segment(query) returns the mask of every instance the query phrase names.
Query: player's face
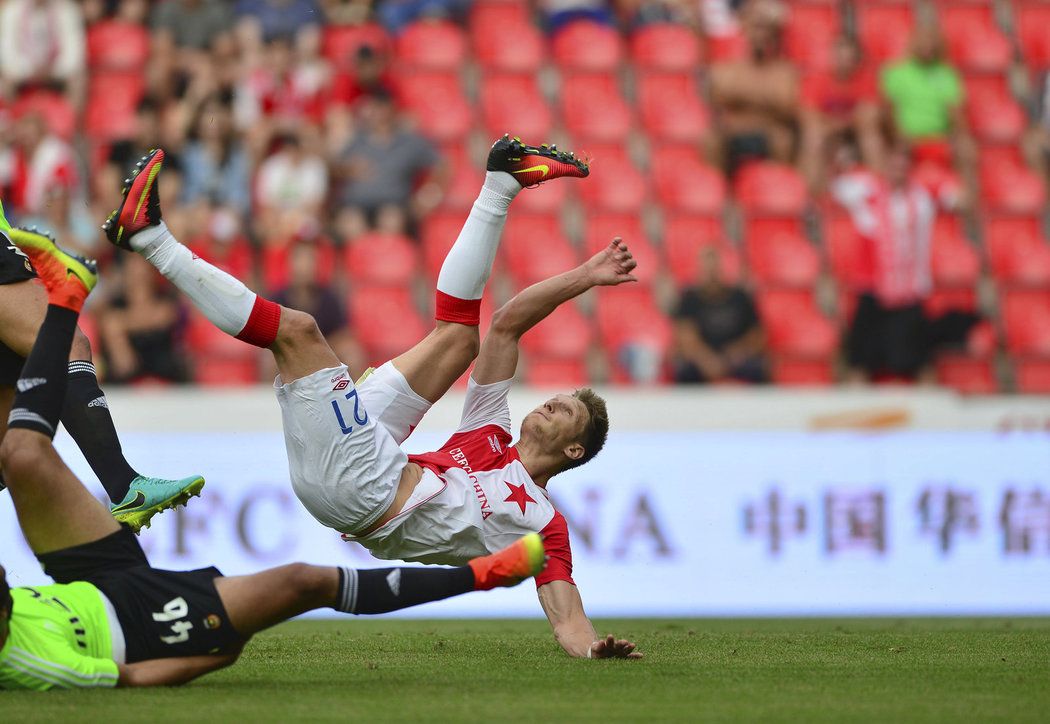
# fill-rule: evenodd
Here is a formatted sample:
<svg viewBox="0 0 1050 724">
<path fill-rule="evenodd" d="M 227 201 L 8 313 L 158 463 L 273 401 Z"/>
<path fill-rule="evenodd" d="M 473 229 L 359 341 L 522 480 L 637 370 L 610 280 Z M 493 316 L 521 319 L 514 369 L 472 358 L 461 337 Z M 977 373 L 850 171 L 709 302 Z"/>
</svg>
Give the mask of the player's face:
<svg viewBox="0 0 1050 724">
<path fill-rule="evenodd" d="M 523 423 L 523 433 L 529 432 L 543 442 L 545 447 L 561 449 L 578 440 L 587 422 L 587 410 L 584 404 L 576 398 L 565 394 L 559 394 L 537 407 L 528 415 Z"/>
</svg>

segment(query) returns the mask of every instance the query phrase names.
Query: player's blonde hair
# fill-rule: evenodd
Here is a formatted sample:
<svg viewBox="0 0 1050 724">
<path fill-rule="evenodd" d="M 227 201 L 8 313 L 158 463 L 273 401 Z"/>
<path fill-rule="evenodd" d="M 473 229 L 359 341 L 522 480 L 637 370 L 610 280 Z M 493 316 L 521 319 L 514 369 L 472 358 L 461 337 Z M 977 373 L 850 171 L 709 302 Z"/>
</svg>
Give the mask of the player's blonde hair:
<svg viewBox="0 0 1050 724">
<path fill-rule="evenodd" d="M 589 387 L 577 389 L 572 396 L 581 401 L 587 409 L 588 415 L 588 421 L 583 430 L 579 441 L 585 451 L 583 456 L 575 460 L 569 460 L 562 471 L 578 467 L 588 462 L 596 456 L 604 446 L 608 435 L 609 423 L 606 401 Z"/>
</svg>

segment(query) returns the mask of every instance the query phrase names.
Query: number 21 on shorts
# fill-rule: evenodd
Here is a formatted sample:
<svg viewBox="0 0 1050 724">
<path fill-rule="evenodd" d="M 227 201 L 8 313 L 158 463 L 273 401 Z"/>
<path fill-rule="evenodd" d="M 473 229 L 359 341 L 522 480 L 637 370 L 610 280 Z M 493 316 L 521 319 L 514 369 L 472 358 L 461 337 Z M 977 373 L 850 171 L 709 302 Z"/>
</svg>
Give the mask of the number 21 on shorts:
<svg viewBox="0 0 1050 724">
<path fill-rule="evenodd" d="M 345 395 L 345 400 L 353 400 L 353 420 L 358 425 L 365 425 L 368 421 L 368 416 L 366 411 L 361 408 L 360 401 L 357 390 L 353 389 Z M 331 400 L 331 404 L 338 423 L 344 435 L 348 435 L 354 430 L 353 426 L 347 426 L 338 400 Z"/>
</svg>

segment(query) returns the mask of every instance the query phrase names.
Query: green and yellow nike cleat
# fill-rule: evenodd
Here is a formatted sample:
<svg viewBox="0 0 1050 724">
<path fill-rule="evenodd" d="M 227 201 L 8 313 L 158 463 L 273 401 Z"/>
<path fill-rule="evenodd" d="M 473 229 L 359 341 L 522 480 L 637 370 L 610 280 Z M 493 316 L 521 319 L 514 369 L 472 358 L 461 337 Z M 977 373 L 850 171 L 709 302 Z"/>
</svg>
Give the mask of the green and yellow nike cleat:
<svg viewBox="0 0 1050 724">
<path fill-rule="evenodd" d="M 96 261 L 62 250 L 51 236 L 36 229 L 12 228 L 7 232 L 13 242 L 30 260 L 38 276 L 47 288 L 51 302 L 79 310 L 81 304 L 98 282 L 98 270 Z"/>
<path fill-rule="evenodd" d="M 173 509 L 188 502 L 191 497 L 199 496 L 205 484 L 204 478 L 200 476 L 187 477 L 180 480 L 170 480 L 138 476 L 131 483 L 127 494 L 123 500 L 111 508 L 112 515 L 118 522 L 126 524 L 137 534 L 145 527 L 149 527 L 153 517 L 164 510 Z"/>
</svg>

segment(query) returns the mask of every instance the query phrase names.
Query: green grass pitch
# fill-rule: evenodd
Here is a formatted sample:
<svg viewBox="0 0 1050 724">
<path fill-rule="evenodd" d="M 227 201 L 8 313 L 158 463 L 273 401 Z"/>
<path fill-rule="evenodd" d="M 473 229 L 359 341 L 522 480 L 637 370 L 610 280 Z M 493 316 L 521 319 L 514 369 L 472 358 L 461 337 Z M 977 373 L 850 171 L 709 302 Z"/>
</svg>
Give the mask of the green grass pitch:
<svg viewBox="0 0 1050 724">
<path fill-rule="evenodd" d="M 178 689 L 32 693 L 0 691 L 0 720 L 7 722 L 220 722 L 477 721 L 481 722 L 654 721 L 913 722 L 1050 721 L 1050 619 L 994 619 L 602 620 L 598 627 L 635 640 L 647 657 L 641 661 L 575 661 L 561 654 L 543 621 L 421 621 L 353 620 L 288 623 L 255 638 L 237 666 Z"/>
</svg>

